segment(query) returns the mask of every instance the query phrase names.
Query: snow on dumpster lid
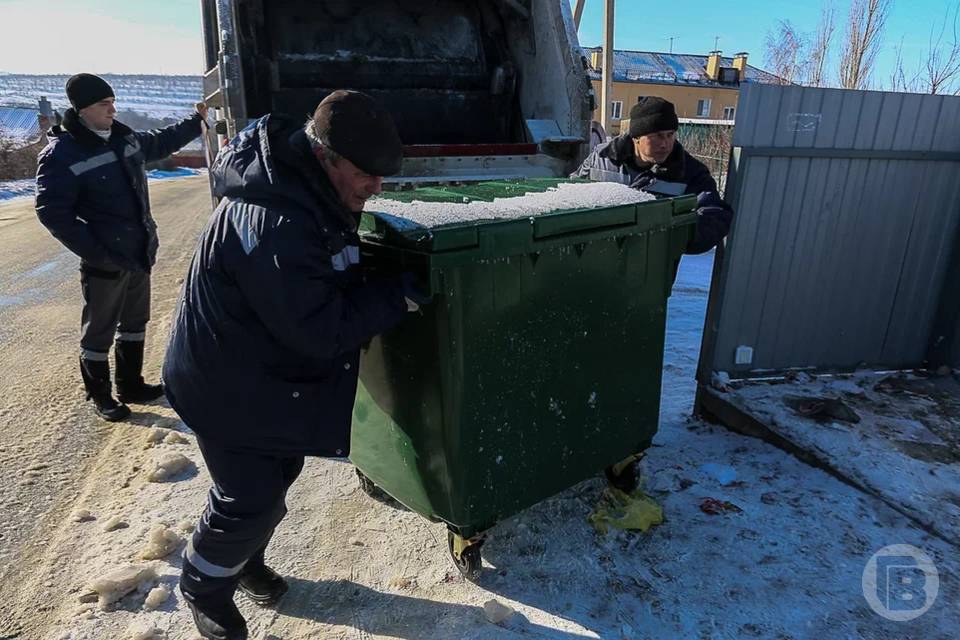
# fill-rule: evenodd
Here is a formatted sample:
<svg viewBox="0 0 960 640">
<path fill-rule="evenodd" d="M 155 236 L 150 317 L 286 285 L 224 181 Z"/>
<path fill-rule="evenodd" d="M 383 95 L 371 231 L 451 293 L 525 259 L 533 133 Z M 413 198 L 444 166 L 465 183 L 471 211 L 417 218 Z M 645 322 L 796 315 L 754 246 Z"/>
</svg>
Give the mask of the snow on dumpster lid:
<svg viewBox="0 0 960 640">
<path fill-rule="evenodd" d="M 491 183 L 440 191 L 425 192 L 423 200 L 417 198 L 417 191 L 387 195 L 369 200 L 364 210 L 373 214 L 398 231 L 402 231 L 492 220 L 521 219 L 570 210 L 596 209 L 633 204 L 655 199 L 652 195 L 631 188 L 623 184 L 600 182 L 559 182 L 540 192 L 533 186 L 528 192 L 519 185 L 518 195 L 485 199 Z"/>
</svg>

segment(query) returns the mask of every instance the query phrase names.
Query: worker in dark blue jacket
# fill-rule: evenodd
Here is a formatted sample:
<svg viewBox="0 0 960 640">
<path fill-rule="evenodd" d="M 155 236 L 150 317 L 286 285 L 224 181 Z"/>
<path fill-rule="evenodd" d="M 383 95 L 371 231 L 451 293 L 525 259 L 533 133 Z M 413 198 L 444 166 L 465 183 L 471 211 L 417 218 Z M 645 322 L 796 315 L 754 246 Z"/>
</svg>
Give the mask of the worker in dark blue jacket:
<svg viewBox="0 0 960 640">
<path fill-rule="evenodd" d="M 42 224 L 68 249 L 79 257 L 83 298 L 80 367 L 87 394 L 99 416 L 111 421 L 121 420 L 131 413 L 125 402 L 147 402 L 163 396 L 162 385 L 145 384 L 142 375 L 145 332 L 150 310 L 150 274 L 158 247 L 156 225 L 150 212 L 145 163 L 166 157 L 200 135 L 206 106 L 198 103 L 195 115 L 161 130 L 137 132 L 115 120 L 114 92 L 108 83 L 92 74 L 78 74 L 69 79 L 65 89 L 72 106 L 64 115 L 62 125 L 51 130 L 49 144 L 38 157 L 36 212 Z M 116 333 L 115 355 L 118 402 L 112 395 L 108 354 Z"/>
<path fill-rule="evenodd" d="M 733 214 L 731 207 L 719 195 L 716 183 L 705 165 L 690 155 L 676 139 L 679 122 L 673 103 L 658 97 L 644 97 L 630 110 L 629 131 L 596 147 L 571 177 L 589 178 L 593 180 L 619 182 L 661 197 L 697 194 L 697 210 L 699 214 L 695 235 L 686 248 L 688 254 L 704 253 L 715 247 L 729 232 Z"/>
<path fill-rule="evenodd" d="M 347 457 L 361 344 L 399 323 L 407 311 L 426 301 L 410 275 L 373 276 L 360 268 L 359 216 L 366 200 L 381 191 L 382 177 L 400 171 L 403 147 L 390 115 L 370 97 L 358 92 L 337 91 L 322 101 L 306 126 L 271 114 L 253 122 L 220 152 L 211 171 L 215 195 L 222 199 L 199 241 L 174 319 L 163 375 L 169 401 L 194 433 L 214 484 L 203 516 L 186 549 L 180 586 L 203 638 L 247 638 L 246 624 L 232 598 L 237 587 L 259 604 L 272 604 L 287 590 L 286 581 L 266 566 L 264 552 L 274 530 L 286 513 L 285 494 L 302 469 L 305 455 Z"/>
</svg>

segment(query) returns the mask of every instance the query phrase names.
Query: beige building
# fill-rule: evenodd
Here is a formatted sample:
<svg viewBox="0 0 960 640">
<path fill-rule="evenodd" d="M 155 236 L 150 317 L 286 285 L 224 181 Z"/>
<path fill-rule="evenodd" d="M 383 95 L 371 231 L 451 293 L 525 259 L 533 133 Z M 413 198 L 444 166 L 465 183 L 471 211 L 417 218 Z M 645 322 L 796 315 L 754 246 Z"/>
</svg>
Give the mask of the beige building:
<svg viewBox="0 0 960 640">
<path fill-rule="evenodd" d="M 722 56 L 719 51 L 707 55 L 697 55 L 615 50 L 612 98 L 608 106 L 613 123 L 611 135 L 619 133 L 619 119 L 627 120 L 632 106 L 643 96 L 659 96 L 674 103 L 679 118 L 683 121 L 710 123 L 718 121 L 730 123 L 735 119 L 740 85 L 749 82 L 781 84 L 779 77 L 747 64 L 748 53 L 739 53 L 731 58 Z M 601 75 L 603 59 L 601 48 L 585 48 L 584 52 L 588 57 L 594 90 L 598 100 L 601 93 Z M 599 107 L 594 113 L 594 120 L 601 121 Z"/>
</svg>

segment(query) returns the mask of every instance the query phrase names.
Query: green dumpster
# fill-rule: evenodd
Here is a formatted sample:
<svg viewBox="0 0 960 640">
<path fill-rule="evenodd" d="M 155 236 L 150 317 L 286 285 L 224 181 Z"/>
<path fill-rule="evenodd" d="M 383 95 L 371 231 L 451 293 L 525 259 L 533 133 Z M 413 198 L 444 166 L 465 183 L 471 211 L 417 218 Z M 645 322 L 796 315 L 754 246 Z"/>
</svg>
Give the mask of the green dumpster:
<svg viewBox="0 0 960 640">
<path fill-rule="evenodd" d="M 417 514 L 448 524 L 450 550 L 460 569 L 469 577 L 479 570 L 482 533 L 500 521 L 595 474 L 610 465 L 647 448 L 657 430 L 666 309 L 676 263 L 693 232 L 695 197 L 684 197 L 604 208 L 559 211 L 531 218 L 454 224 L 430 229 L 398 224 L 387 215 L 363 214 L 360 249 L 369 263 L 417 271 L 428 283 L 435 298 L 394 330 L 376 338 L 362 351 L 359 386 L 353 417 L 351 458 L 361 475 Z M 383 195 L 398 199 L 454 203 L 548 190 L 561 180 L 497 181 L 457 187 L 426 188 Z"/>
</svg>

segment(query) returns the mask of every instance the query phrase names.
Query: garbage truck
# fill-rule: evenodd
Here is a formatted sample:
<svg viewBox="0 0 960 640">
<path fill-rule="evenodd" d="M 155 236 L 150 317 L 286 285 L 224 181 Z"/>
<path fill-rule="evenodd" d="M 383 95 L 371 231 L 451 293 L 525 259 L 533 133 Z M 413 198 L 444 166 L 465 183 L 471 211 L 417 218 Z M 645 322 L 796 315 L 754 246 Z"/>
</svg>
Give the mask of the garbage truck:
<svg viewBox="0 0 960 640">
<path fill-rule="evenodd" d="M 212 151 L 252 120 L 273 111 L 306 116 L 333 90 L 346 88 L 364 91 L 382 102 L 393 115 L 406 148 L 402 173 L 388 181 L 387 187 L 449 181 L 468 182 L 498 178 L 555 177 L 569 174 L 585 156 L 595 102 L 568 1 L 562 0 L 273 0 L 201 0 L 205 69 L 203 84 L 205 101 L 216 110 L 218 139 L 209 135 Z"/>
</svg>

